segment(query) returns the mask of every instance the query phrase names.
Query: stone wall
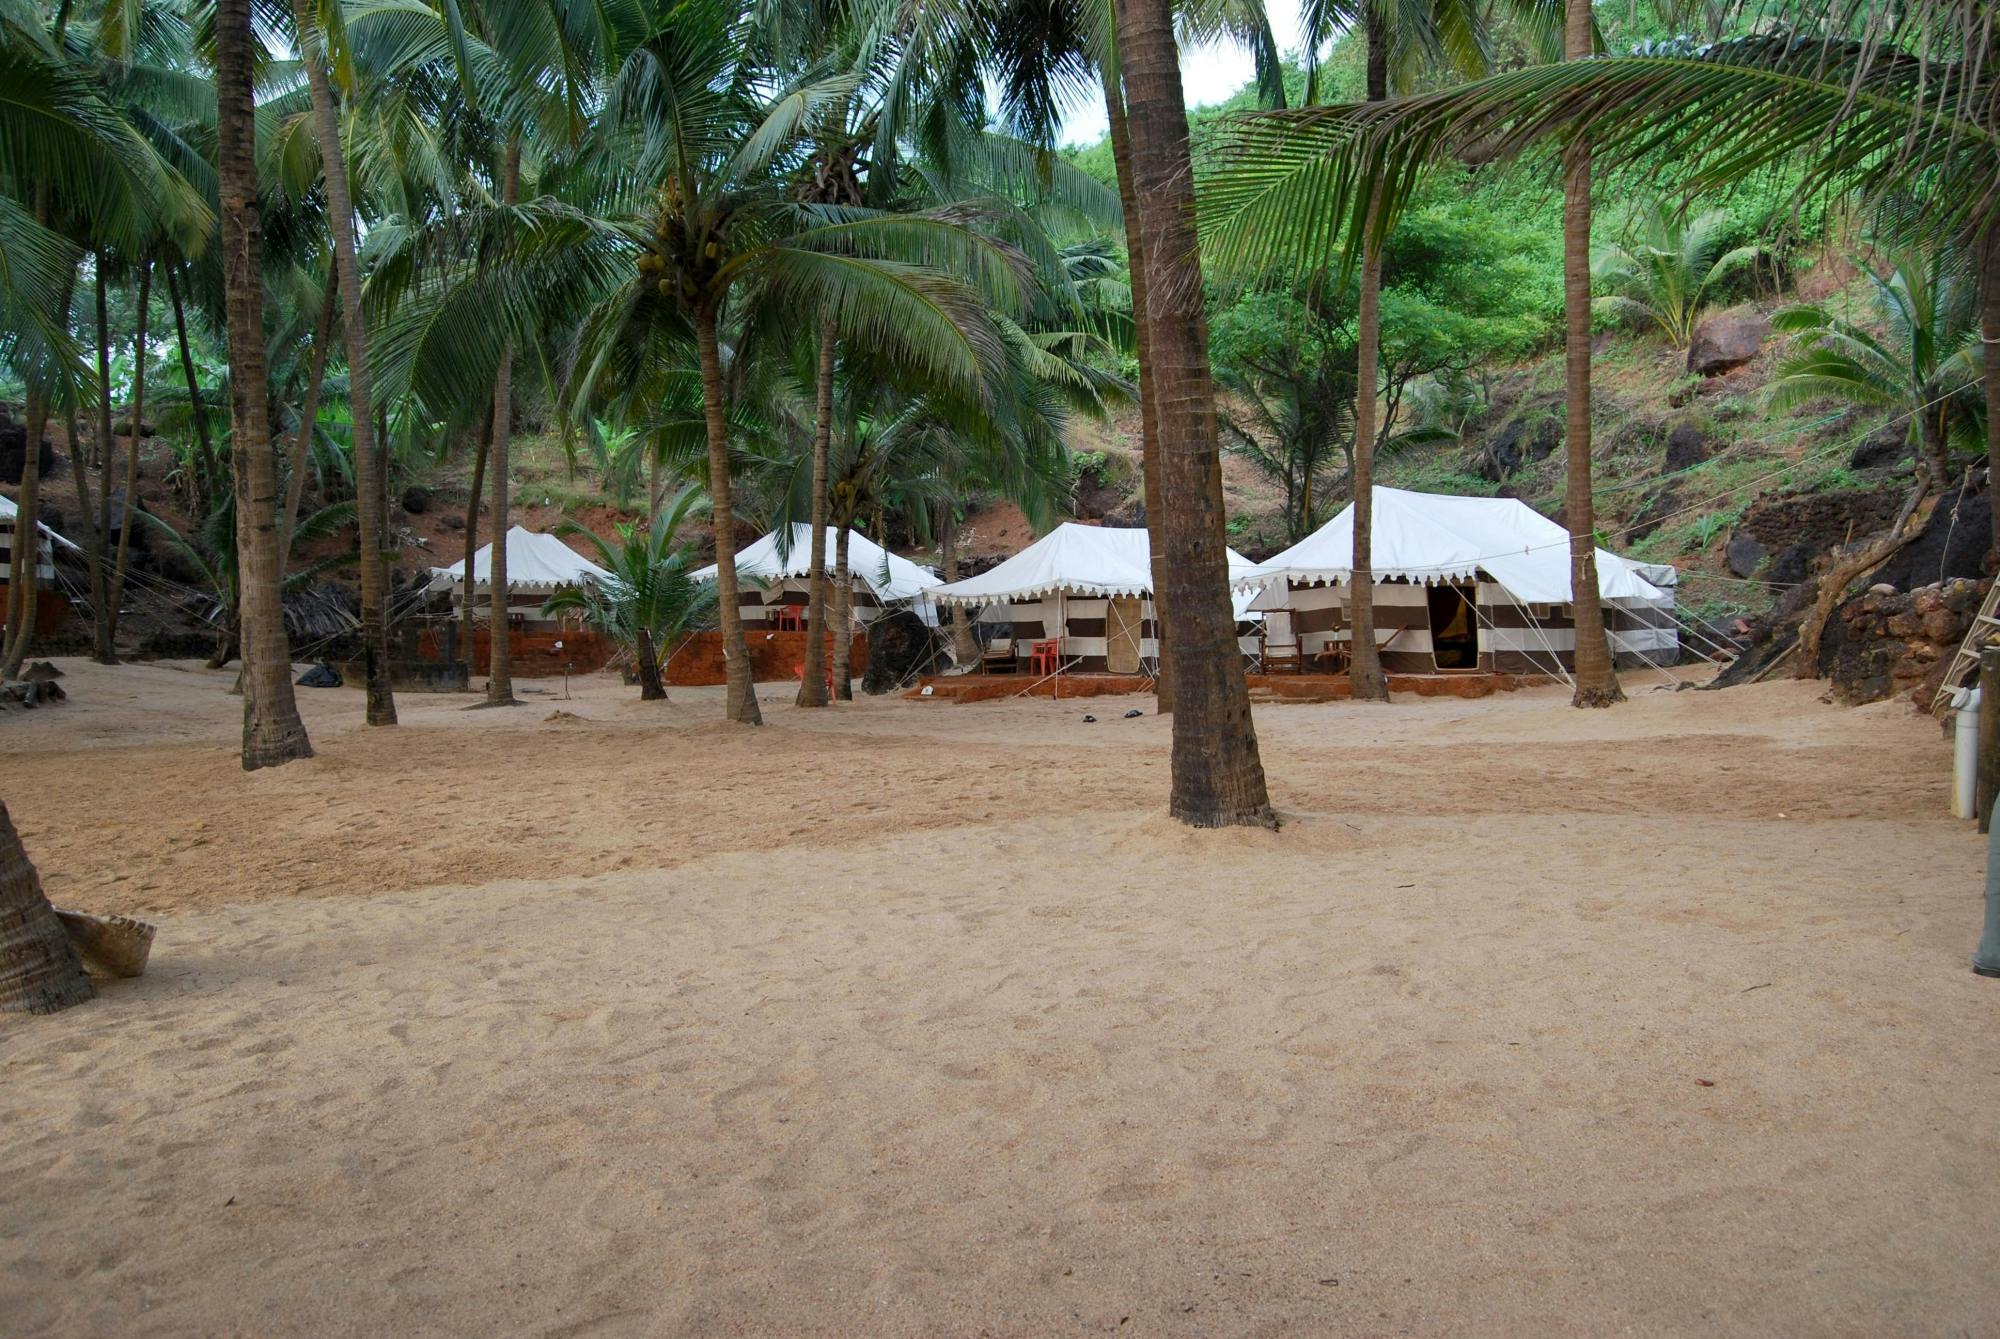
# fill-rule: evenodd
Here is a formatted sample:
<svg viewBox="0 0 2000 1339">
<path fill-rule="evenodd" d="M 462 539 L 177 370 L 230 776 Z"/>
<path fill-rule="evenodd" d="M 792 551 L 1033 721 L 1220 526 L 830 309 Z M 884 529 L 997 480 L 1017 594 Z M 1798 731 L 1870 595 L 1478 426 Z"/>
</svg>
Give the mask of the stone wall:
<svg viewBox="0 0 2000 1339">
<path fill-rule="evenodd" d="M 1835 698 L 1849 706 L 1905 695 L 1926 711 L 1945 671 L 1977 614 L 1989 582 L 1960 578 L 1902 593 L 1880 584 L 1839 606 L 1822 636 L 1820 670 L 1831 682 Z"/>
</svg>

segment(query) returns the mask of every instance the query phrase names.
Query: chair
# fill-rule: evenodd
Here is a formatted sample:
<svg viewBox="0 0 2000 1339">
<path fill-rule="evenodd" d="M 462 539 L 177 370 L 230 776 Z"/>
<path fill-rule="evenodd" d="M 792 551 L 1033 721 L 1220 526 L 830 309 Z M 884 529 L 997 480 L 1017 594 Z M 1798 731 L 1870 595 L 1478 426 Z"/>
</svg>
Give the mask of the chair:
<svg viewBox="0 0 2000 1339">
<path fill-rule="evenodd" d="M 805 625 L 804 610 L 802 606 L 787 604 L 777 606 L 775 618 L 777 631 L 804 631 Z"/>
<path fill-rule="evenodd" d="M 986 673 L 1015 673 L 1018 667 L 1012 636 L 995 638 L 982 649 L 980 660 L 980 670 Z"/>
<path fill-rule="evenodd" d="M 1033 641 L 1031 648 L 1031 672 L 1040 675 L 1053 674 L 1059 670 L 1061 663 L 1061 638 L 1049 638 Z"/>
<path fill-rule="evenodd" d="M 1283 631 L 1274 634 L 1268 631 L 1260 637 L 1260 659 L 1263 672 L 1267 674 L 1288 671 L 1295 674 L 1302 672 L 1303 666 L 1302 650 L 1295 633 Z"/>
</svg>

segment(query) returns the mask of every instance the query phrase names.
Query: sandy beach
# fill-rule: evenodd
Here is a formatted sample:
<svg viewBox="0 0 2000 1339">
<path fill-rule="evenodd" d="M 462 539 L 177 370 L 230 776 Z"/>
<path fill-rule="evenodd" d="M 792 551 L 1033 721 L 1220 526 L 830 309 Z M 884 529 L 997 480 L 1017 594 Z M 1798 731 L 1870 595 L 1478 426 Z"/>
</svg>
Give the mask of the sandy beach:
<svg viewBox="0 0 2000 1339">
<path fill-rule="evenodd" d="M 1985 842 L 1947 814 L 1948 742 L 1903 703 L 1842 710 L 1790 681 L 1706 694 L 1632 675 L 1624 709 L 1576 713 L 1561 689 L 1391 704 L 1261 705 L 1256 715 L 1283 832 L 1192 833 L 1164 819 L 1169 728 L 1145 698 L 967 704 L 877 700 L 806 714 L 771 684 L 760 732 L 723 725 L 714 690 L 682 690 L 657 707 L 609 677 L 542 682 L 519 711 L 463 711 L 468 698 L 402 696 L 400 729 L 366 731 L 357 690 L 299 691 L 318 757 L 266 773 L 241 773 L 230 675 L 178 664 L 103 668 L 65 659 L 68 705 L 0 719 L 0 790 L 56 904 L 146 916 L 160 926 L 152 970 L 61 1016 L 0 1021 L 0 1330 L 28 1335 L 1979 1335 L 2000 1329 L 2000 983 L 1974 978 Z"/>
</svg>

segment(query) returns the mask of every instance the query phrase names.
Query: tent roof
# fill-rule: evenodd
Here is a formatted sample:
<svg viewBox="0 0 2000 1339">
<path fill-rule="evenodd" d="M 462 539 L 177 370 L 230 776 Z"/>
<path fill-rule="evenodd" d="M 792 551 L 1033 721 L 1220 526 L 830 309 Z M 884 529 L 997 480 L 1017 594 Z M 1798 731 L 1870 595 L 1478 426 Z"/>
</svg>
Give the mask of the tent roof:
<svg viewBox="0 0 2000 1339">
<path fill-rule="evenodd" d="M 1027 548 L 980 575 L 934 589 L 930 594 L 941 603 L 979 605 L 1008 600 L 1025 600 L 1052 593 L 1089 596 L 1149 596 L 1153 591 L 1148 530 L 1141 528 L 1109 528 L 1065 522 Z M 1233 550 L 1228 551 L 1232 584 L 1237 584 L 1254 570 L 1254 564 Z"/>
<path fill-rule="evenodd" d="M 546 592 L 590 580 L 611 577 L 611 573 L 580 555 L 553 534 L 531 532 L 517 525 L 510 528 L 506 535 L 506 560 L 508 589 L 529 592 Z M 433 567 L 431 589 L 444 589 L 463 583 L 464 561 L 445 567 Z M 490 587 L 492 543 L 478 549 L 474 556 L 474 589 Z"/>
<path fill-rule="evenodd" d="M 4 496 L 0 496 L 0 524 L 4 524 L 11 530 L 18 515 L 18 505 Z M 79 551 L 78 546 L 44 524 L 38 524 L 38 529 L 53 542 L 72 551 Z"/>
<path fill-rule="evenodd" d="M 1426 584 L 1469 579 L 1482 572 L 1523 603 L 1568 603 L 1571 598 L 1568 531 L 1517 500 L 1428 494 L 1378 486 L 1373 490 L 1374 508 L 1371 554 L 1374 579 L 1401 578 Z M 1267 587 L 1259 607 L 1274 603 L 1285 584 L 1345 583 L 1352 575 L 1353 510 L 1352 503 L 1318 531 L 1254 568 L 1238 585 Z M 1641 564 L 1600 549 L 1597 553 L 1600 594 L 1605 599 L 1661 598 L 1676 578 L 1671 566 Z"/>
<path fill-rule="evenodd" d="M 851 528 L 848 541 L 850 574 L 885 604 L 909 600 L 939 583 L 934 571 L 890 552 Z M 777 529 L 767 533 L 736 553 L 738 580 L 767 584 L 810 576 L 811 525 L 798 522 L 791 527 L 788 552 L 780 556 Z M 826 559 L 830 572 L 839 530 L 829 526 L 826 535 Z M 718 569 L 713 563 L 690 574 L 697 581 L 714 580 Z"/>
</svg>

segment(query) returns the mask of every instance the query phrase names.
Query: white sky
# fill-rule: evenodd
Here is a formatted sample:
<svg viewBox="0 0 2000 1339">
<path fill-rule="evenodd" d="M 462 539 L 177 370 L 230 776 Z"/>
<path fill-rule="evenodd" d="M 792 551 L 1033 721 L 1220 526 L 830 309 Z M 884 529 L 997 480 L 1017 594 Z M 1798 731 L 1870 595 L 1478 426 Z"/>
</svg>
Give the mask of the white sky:
<svg viewBox="0 0 2000 1339">
<path fill-rule="evenodd" d="M 1223 103 L 1254 76 L 1254 62 L 1246 49 L 1224 41 L 1183 51 L 1181 63 L 1185 99 L 1190 108 Z M 1107 126 L 1102 99 L 1092 93 L 1067 110 L 1060 139 L 1066 145 L 1092 144 L 1104 135 Z M 1265 0 L 1266 8 L 1280 52 L 1290 52 L 1299 45 L 1299 0 Z"/>
</svg>

